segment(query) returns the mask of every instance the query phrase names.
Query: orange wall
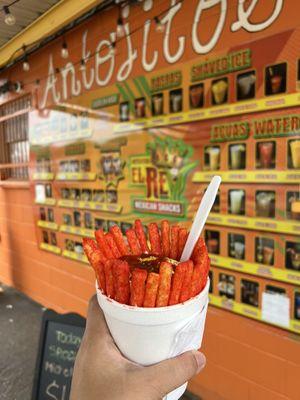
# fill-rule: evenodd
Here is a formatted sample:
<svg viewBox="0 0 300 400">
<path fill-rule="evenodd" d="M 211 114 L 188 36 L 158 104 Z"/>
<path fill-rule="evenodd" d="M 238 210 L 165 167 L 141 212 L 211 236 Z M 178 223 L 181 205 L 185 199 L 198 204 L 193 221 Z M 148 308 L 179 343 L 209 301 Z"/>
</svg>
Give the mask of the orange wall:
<svg viewBox="0 0 300 400">
<path fill-rule="evenodd" d="M 190 391 L 202 396 L 203 400 L 299 400 L 299 396 L 300 356 L 299 338 L 295 335 L 210 306 L 208 314 L 203 350 L 207 357 L 208 363 L 205 371 L 190 383 Z M 85 316 L 88 298 L 94 293 L 94 275 L 90 267 L 39 250 L 36 242 L 32 203 L 29 189 L 1 187 L 0 192 L 0 281 L 14 286 L 35 300 L 60 312 L 75 311 Z"/>
<path fill-rule="evenodd" d="M 299 337 L 276 328 L 265 325 L 234 314 L 228 311 L 220 310 L 210 307 L 204 339 L 203 350 L 207 357 L 208 363 L 203 373 L 193 380 L 190 384 L 190 389 L 194 392 L 202 395 L 203 400 L 299 400 L 300 396 L 299 386 L 300 368 L 300 350 Z"/>
<path fill-rule="evenodd" d="M 87 302 L 95 290 L 94 283 L 94 274 L 90 268 L 81 264 L 42 251 L 38 249 L 34 224 L 33 207 L 29 189 L 0 187 L 0 232 L 1 236 L 0 247 L 0 281 L 14 286 L 35 300 L 60 312 L 75 311 L 83 315 L 85 314 Z"/>
</svg>

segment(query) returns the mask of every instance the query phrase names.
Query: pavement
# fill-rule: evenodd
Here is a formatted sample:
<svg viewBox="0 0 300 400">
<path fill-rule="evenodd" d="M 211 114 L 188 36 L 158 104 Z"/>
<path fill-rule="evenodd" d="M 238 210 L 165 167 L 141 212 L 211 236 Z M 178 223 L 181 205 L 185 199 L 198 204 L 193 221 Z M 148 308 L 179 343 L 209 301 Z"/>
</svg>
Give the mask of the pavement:
<svg viewBox="0 0 300 400">
<path fill-rule="evenodd" d="M 0 400 L 31 400 L 31 395 L 40 331 L 41 322 L 43 311 L 43 307 L 15 289 L 0 284 Z M 181 400 L 200 400 L 200 398 L 189 393 L 185 393 Z"/>
<path fill-rule="evenodd" d="M 21 293 L 11 288 L 2 285 L 3 291 L 0 295 L 0 396 L 0 400 L 31 400 L 32 385 L 38 346 L 41 319 L 43 310 L 42 306 L 33 301 Z"/>
</svg>

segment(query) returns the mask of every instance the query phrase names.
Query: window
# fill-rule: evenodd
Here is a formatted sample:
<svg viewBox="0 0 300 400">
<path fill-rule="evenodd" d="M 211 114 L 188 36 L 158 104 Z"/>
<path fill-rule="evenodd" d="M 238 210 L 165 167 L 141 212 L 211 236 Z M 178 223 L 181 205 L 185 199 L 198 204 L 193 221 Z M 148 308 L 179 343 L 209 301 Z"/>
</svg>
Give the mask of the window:
<svg viewBox="0 0 300 400">
<path fill-rule="evenodd" d="M 24 180 L 28 180 L 29 147 L 28 134 L 28 112 L 31 105 L 31 100 L 30 96 L 25 96 L 13 101 L 12 101 L 0 107 L 0 158 L 1 170 L 0 179 L 3 180 L 7 179 Z"/>
</svg>

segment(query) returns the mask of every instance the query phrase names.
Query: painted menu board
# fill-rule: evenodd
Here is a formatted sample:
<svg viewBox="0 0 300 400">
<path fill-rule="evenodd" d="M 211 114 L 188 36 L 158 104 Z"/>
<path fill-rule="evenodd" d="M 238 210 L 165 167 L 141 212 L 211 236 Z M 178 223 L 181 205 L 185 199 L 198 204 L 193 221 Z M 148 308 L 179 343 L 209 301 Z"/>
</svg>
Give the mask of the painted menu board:
<svg viewBox="0 0 300 400">
<path fill-rule="evenodd" d="M 124 234 L 136 218 L 140 218 L 146 223 L 167 218 L 173 223 L 179 222 L 189 227 L 202 196 L 212 176 L 217 174 L 222 177 L 223 182 L 204 232 L 213 267 L 211 273 L 211 304 L 300 333 L 300 152 L 299 61 L 292 49 L 296 40 L 300 41 L 300 29 L 291 31 L 283 30 L 248 41 L 242 46 L 238 43 L 200 58 L 190 58 L 161 69 L 155 68 L 146 74 L 136 74 L 99 88 L 91 86 L 91 90 L 83 90 L 67 102 L 57 101 L 51 107 L 32 111 L 30 117 L 31 167 L 32 194 L 36 205 L 37 238 L 41 249 L 83 263 L 87 263 L 81 243 L 82 236 L 93 237 L 95 228 L 107 230 L 117 223 Z M 58 95 L 58 83 L 49 80 L 43 96 L 48 100 Z M 76 75 L 70 74 L 68 82 L 62 81 L 71 90 Z M 277 309 L 287 316 L 277 320 L 273 318 Z"/>
<path fill-rule="evenodd" d="M 58 314 L 52 310 L 46 310 L 43 315 L 40 337 L 39 348 L 36 364 L 35 374 L 32 392 L 32 400 L 55 399 L 69 399 L 70 395 L 72 377 L 73 373 L 75 358 L 81 343 L 85 328 L 85 319 L 77 314 Z"/>
</svg>

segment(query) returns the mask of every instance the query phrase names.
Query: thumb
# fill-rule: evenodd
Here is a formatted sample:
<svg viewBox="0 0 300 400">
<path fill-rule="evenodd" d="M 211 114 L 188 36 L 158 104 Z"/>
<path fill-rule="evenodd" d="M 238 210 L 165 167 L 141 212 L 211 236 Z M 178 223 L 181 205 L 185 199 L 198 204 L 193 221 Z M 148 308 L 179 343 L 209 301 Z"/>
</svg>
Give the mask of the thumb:
<svg viewBox="0 0 300 400">
<path fill-rule="evenodd" d="M 178 356 L 161 362 L 152 366 L 145 368 L 144 372 L 148 381 L 152 382 L 159 393 L 162 397 L 183 384 L 203 369 L 206 363 L 206 359 L 204 355 L 197 351 L 189 351 Z"/>
</svg>

